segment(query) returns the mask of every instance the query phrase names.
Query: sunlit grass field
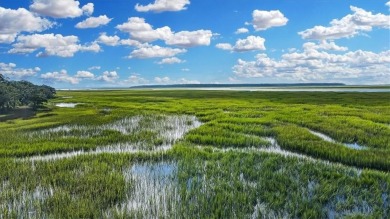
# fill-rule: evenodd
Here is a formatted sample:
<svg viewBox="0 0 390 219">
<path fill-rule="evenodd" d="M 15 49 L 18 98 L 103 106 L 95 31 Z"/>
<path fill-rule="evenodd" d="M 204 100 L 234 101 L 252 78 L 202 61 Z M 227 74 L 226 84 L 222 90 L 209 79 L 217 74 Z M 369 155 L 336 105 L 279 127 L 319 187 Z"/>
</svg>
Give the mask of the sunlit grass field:
<svg viewBox="0 0 390 219">
<path fill-rule="evenodd" d="M 97 91 L 59 91 L 56 98 L 47 104 L 48 110 L 38 112 L 33 118 L 8 120 L 0 123 L 0 218 L 341 218 L 345 217 L 390 218 L 390 93 L 328 92 L 268 92 L 177 90 L 101 90 Z M 57 103 L 78 103 L 74 108 L 58 108 Z"/>
</svg>

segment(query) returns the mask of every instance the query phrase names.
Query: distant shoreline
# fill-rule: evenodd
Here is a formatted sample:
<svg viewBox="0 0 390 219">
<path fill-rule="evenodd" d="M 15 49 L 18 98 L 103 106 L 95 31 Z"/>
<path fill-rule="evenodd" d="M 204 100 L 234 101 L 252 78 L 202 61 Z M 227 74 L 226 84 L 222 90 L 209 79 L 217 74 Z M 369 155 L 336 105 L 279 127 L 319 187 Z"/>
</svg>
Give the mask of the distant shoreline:
<svg viewBox="0 0 390 219">
<path fill-rule="evenodd" d="M 161 85 L 144 85 L 128 87 L 109 87 L 87 88 L 58 89 L 56 90 L 71 91 L 95 91 L 106 90 L 104 91 L 113 90 L 183 90 L 216 91 L 237 91 L 280 92 L 377 92 L 386 93 L 390 92 L 390 85 L 347 85 L 340 83 L 296 83 L 292 84 L 183 84 Z"/>
<path fill-rule="evenodd" d="M 156 85 L 143 85 L 131 86 L 130 89 L 135 89 L 156 88 L 236 88 L 240 87 L 244 88 L 253 87 L 251 88 L 266 87 L 333 87 L 346 86 L 345 84 L 341 83 L 285 83 L 270 83 L 268 84 L 178 84 Z"/>
</svg>

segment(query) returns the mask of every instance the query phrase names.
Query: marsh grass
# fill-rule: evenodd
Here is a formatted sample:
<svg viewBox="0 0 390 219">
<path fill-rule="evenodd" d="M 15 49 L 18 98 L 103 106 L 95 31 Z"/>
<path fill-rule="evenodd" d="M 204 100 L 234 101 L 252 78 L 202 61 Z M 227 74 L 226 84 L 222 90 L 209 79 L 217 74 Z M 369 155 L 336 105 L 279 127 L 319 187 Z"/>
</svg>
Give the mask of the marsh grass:
<svg viewBox="0 0 390 219">
<path fill-rule="evenodd" d="M 209 216 L 213 217 L 268 218 L 336 218 L 349 216 L 376 217 L 382 218 L 389 216 L 388 201 L 382 197 L 388 197 L 389 191 L 389 175 L 381 173 L 347 167 L 339 164 L 317 162 L 312 159 L 308 160 L 301 157 L 282 156 L 263 152 L 233 150 L 229 151 L 214 151 L 210 153 L 208 149 L 189 149 L 184 145 L 174 149 L 183 153 L 195 153 L 186 155 L 185 160 L 179 166 L 186 170 L 185 174 L 179 175 L 179 181 L 182 186 L 189 187 L 182 196 L 187 198 L 190 204 L 184 205 L 185 211 L 189 211 L 198 217 L 204 218 Z M 247 205 L 241 203 L 252 203 Z M 186 200 L 181 200 L 186 204 Z"/>
<path fill-rule="evenodd" d="M 389 93 L 261 92 L 162 90 L 158 91 L 140 90 L 122 90 L 118 91 L 59 91 L 58 97 L 47 105 L 52 111 L 40 112 L 32 118 L 11 120 L 0 123 L 0 218 L 241 218 L 388 218 L 390 214 L 390 127 Z M 54 103 L 84 103 L 72 108 L 54 107 Z M 365 145 L 365 150 L 358 150 L 347 147 L 340 143 Z M 324 134 L 333 140 L 328 142 L 308 130 Z"/>
<path fill-rule="evenodd" d="M 126 142 L 113 143 L 102 146 L 98 146 L 92 149 L 72 151 L 60 153 L 55 153 L 44 155 L 40 155 L 24 158 L 28 160 L 53 160 L 66 158 L 88 154 L 113 153 L 134 153 L 142 151 L 162 151 L 170 149 L 174 143 L 192 129 L 199 127 L 202 124 L 193 116 L 180 116 L 174 115 L 170 116 L 158 115 L 152 116 L 137 116 L 118 120 L 108 124 L 104 124 L 100 126 L 61 126 L 32 132 L 28 134 L 28 139 L 41 139 L 45 141 L 55 140 L 59 138 L 69 138 L 90 139 L 97 136 L 106 135 L 111 131 L 118 132 L 129 137 Z"/>
</svg>

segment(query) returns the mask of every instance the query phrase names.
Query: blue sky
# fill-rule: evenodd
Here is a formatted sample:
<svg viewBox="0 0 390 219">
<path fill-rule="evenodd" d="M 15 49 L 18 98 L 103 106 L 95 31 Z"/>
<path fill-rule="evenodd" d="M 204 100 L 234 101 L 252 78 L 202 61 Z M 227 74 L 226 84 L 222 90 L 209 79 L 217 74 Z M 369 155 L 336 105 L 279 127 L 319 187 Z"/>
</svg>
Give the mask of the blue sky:
<svg viewBox="0 0 390 219">
<path fill-rule="evenodd" d="M 97 1 L 71 0 L 17 0 L 19 1 L 0 1 L 0 73 L 14 80 L 29 80 L 39 84 L 43 83 L 59 88 L 125 87 L 142 84 L 221 83 L 286 83 L 309 82 L 340 82 L 348 84 L 390 84 L 390 1 L 386 0 L 315 0 L 211 0 L 101 0 Z"/>
</svg>

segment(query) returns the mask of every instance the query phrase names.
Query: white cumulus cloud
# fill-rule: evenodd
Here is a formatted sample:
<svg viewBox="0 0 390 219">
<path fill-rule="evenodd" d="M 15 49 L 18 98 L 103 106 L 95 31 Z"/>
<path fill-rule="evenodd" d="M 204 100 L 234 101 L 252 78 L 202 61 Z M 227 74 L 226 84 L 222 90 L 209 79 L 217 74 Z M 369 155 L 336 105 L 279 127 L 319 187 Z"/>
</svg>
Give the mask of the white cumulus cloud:
<svg viewBox="0 0 390 219">
<path fill-rule="evenodd" d="M 323 41 L 318 44 L 311 42 L 310 42 L 303 44 L 304 51 L 305 50 L 325 50 L 342 51 L 346 51 L 349 49 L 346 47 L 344 47 L 336 45 L 334 42 Z"/>
<path fill-rule="evenodd" d="M 0 62 L 0 74 L 1 74 L 7 77 L 20 79 L 21 78 L 32 76 L 36 75 L 41 69 L 39 67 L 31 68 L 17 68 L 16 64 L 12 63 L 4 63 Z"/>
<path fill-rule="evenodd" d="M 187 9 L 186 6 L 186 5 L 190 4 L 190 1 L 188 0 L 155 0 L 155 2 L 147 5 L 141 5 L 137 3 L 135 7 L 136 10 L 140 12 L 145 12 L 152 11 L 156 12 L 171 11 L 179 11 Z"/>
<path fill-rule="evenodd" d="M 165 39 L 171 35 L 172 33 L 170 28 L 166 26 L 161 28 L 153 29 L 153 28 L 150 24 L 146 23 L 144 18 L 134 17 L 130 17 L 127 22 L 116 26 L 116 28 L 122 31 L 122 32 L 126 32 L 130 34 L 130 35 L 133 39 L 138 40 L 142 42 L 150 42 L 154 41 L 158 39 Z"/>
<path fill-rule="evenodd" d="M 96 76 L 94 74 L 88 71 L 78 71 L 75 77 L 78 78 L 88 79 L 92 79 Z"/>
<path fill-rule="evenodd" d="M 355 78 L 357 82 L 363 78 L 372 82 L 384 81 L 390 77 L 390 50 L 378 53 L 360 50 L 340 53 L 346 49 L 330 43 L 310 44 L 305 43 L 303 52 L 292 52 L 283 54 L 279 60 L 274 59 L 265 54 L 258 54 L 253 61 L 247 61 L 239 59 L 233 69 L 235 76 L 243 78 L 277 78 L 285 80 L 298 81 L 334 81 L 351 83 Z M 337 53 L 333 53 L 330 51 L 337 51 Z"/>
<path fill-rule="evenodd" d="M 176 57 L 171 57 L 170 58 L 166 58 L 162 59 L 159 63 L 158 61 L 158 64 L 174 64 L 186 62 Z"/>
<path fill-rule="evenodd" d="M 68 75 L 67 71 L 63 69 L 64 70 L 62 70 L 58 72 L 48 72 L 44 74 L 41 74 L 41 78 L 47 81 L 56 82 L 64 82 L 72 84 L 78 84 L 80 81 L 80 79 L 72 76 Z"/>
<path fill-rule="evenodd" d="M 89 3 L 85 5 L 81 8 L 85 15 L 90 16 L 93 14 L 94 10 L 94 5 L 93 3 Z"/>
<path fill-rule="evenodd" d="M 97 42 L 107 45 L 112 46 L 117 46 L 120 42 L 120 38 L 117 36 L 116 35 L 112 36 L 107 36 L 106 33 L 101 33 L 98 39 L 97 38 Z"/>
<path fill-rule="evenodd" d="M 32 53 L 38 50 L 44 49 L 36 55 L 39 57 L 50 56 L 69 57 L 73 57 L 76 52 L 81 51 L 99 52 L 100 48 L 98 44 L 84 45 L 84 46 L 79 44 L 78 36 L 63 36 L 60 34 L 34 34 L 32 35 L 22 35 L 17 38 L 16 43 L 12 44 L 13 48 L 8 53 L 22 53 L 20 54 Z"/>
<path fill-rule="evenodd" d="M 91 5 L 89 4 L 83 9 L 79 7 L 80 3 L 79 1 L 73 0 L 33 0 L 33 2 L 30 6 L 30 10 L 39 14 L 56 18 L 73 18 L 81 16 L 84 12 L 88 13 L 92 13 L 91 10 Z"/>
<path fill-rule="evenodd" d="M 17 33 L 14 33 L 10 34 L 0 34 L 0 43 L 10 43 L 14 42 L 15 39 L 17 35 Z"/>
<path fill-rule="evenodd" d="M 240 52 L 244 51 L 261 50 L 265 50 L 265 46 L 264 45 L 265 39 L 257 36 L 249 36 L 245 39 L 239 39 L 236 43 L 234 47 L 234 50 Z"/>
<path fill-rule="evenodd" d="M 144 44 L 136 40 L 130 39 L 120 39 L 120 37 L 116 35 L 110 36 L 109 36 L 104 32 L 100 34 L 100 35 L 95 42 L 110 46 L 117 46 L 119 45 L 128 46 L 141 48 L 140 47 L 148 46 L 149 44 L 146 43 Z"/>
<path fill-rule="evenodd" d="M 166 76 L 164 77 L 156 77 L 155 76 L 154 81 L 159 84 L 163 84 L 172 83 L 170 78 Z"/>
<path fill-rule="evenodd" d="M 247 33 L 250 31 L 246 28 L 240 28 L 236 30 L 235 33 L 236 34 L 240 34 Z"/>
<path fill-rule="evenodd" d="M 138 47 L 142 47 L 147 45 L 149 44 L 144 44 L 136 40 L 130 39 L 124 39 L 120 40 L 119 44 L 122 45 L 127 46 Z"/>
<path fill-rule="evenodd" d="M 224 50 L 233 50 L 233 46 L 231 44 L 227 43 L 218 43 L 216 46 L 216 48 Z"/>
<path fill-rule="evenodd" d="M 199 30 L 195 31 L 181 31 L 176 33 L 172 33 L 169 37 L 165 39 L 166 44 L 168 45 L 172 45 L 184 47 L 202 46 L 206 46 L 210 45 L 211 38 L 214 34 L 209 30 Z"/>
<path fill-rule="evenodd" d="M 79 51 L 86 52 L 92 52 L 97 53 L 101 51 L 101 47 L 95 42 L 90 43 L 92 44 L 80 45 L 79 46 Z"/>
<path fill-rule="evenodd" d="M 174 45 L 184 47 L 203 46 L 207 46 L 210 44 L 211 38 L 213 34 L 210 30 L 206 30 L 184 31 L 176 32 L 172 31 L 170 27 L 166 26 L 154 29 L 149 23 L 145 22 L 145 18 L 135 17 L 130 17 L 128 21 L 115 27 L 123 32 L 129 33 L 132 39 L 142 42 L 152 42 L 158 40 L 162 40 L 168 45 Z"/>
<path fill-rule="evenodd" d="M 149 82 L 148 80 L 144 78 L 137 74 L 134 74 L 130 75 L 127 79 L 122 82 L 123 85 L 123 83 L 126 84 L 145 84 Z"/>
<path fill-rule="evenodd" d="M 187 51 L 184 49 L 173 48 L 165 47 L 161 47 L 157 45 L 153 45 L 155 46 L 149 46 L 140 48 L 133 50 L 128 58 L 140 58 L 138 59 L 153 58 L 172 57 L 176 55 L 181 53 L 185 53 Z"/>
<path fill-rule="evenodd" d="M 91 28 L 95 28 L 100 26 L 107 25 L 112 19 L 113 18 L 109 18 L 105 15 L 102 15 L 98 17 L 90 17 L 83 21 L 76 24 L 75 27 L 81 29 Z"/>
<path fill-rule="evenodd" d="M 349 14 L 344 17 L 340 19 L 335 19 L 330 22 L 330 26 L 326 27 L 322 26 L 316 26 L 312 28 L 302 31 L 298 33 L 304 39 L 310 39 L 321 40 L 332 39 L 347 38 L 352 37 L 362 32 L 367 32 L 372 31 L 373 27 L 389 29 L 390 27 L 390 16 L 379 13 L 374 15 L 373 13 L 357 7 L 349 6 L 353 14 Z"/>
<path fill-rule="evenodd" d="M 226 50 L 238 52 L 242 52 L 258 50 L 264 50 L 266 49 L 264 43 L 265 43 L 265 39 L 261 37 L 257 36 L 248 36 L 247 38 L 243 39 L 238 39 L 233 47 L 230 43 L 221 43 L 216 45 L 217 48 L 224 50 Z"/>
<path fill-rule="evenodd" d="M 254 10 L 252 14 L 253 19 L 252 23 L 255 30 L 259 31 L 260 30 L 264 30 L 268 29 L 272 27 L 276 27 L 283 26 L 287 24 L 288 20 L 279 10 L 266 11 L 258 10 Z"/>
<path fill-rule="evenodd" d="M 97 81 L 98 80 L 110 83 L 115 83 L 118 78 L 119 80 L 119 76 L 116 71 L 105 71 L 101 76 L 97 77 Z"/>
<path fill-rule="evenodd" d="M 35 15 L 24 8 L 20 8 L 16 10 L 8 9 L 0 7 L 0 43 L 12 43 L 15 39 L 18 34 L 22 32 L 38 32 L 43 31 L 53 26 L 54 24 L 48 20 Z"/>
</svg>

